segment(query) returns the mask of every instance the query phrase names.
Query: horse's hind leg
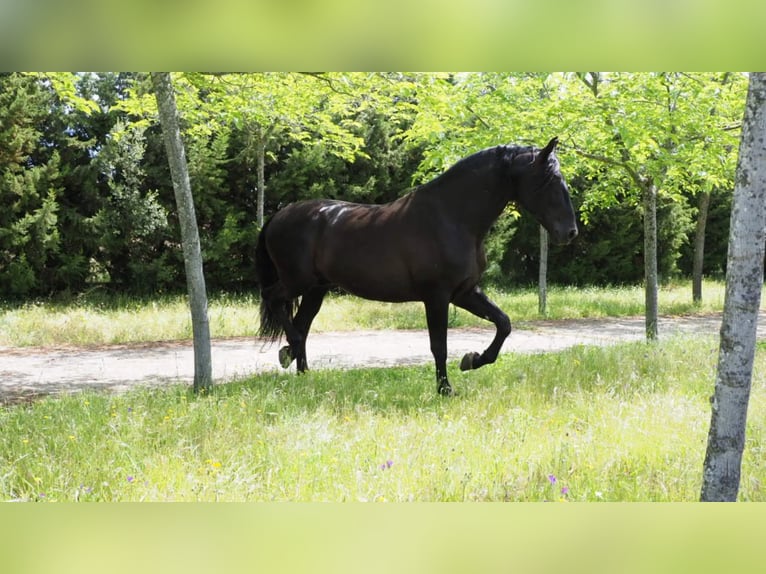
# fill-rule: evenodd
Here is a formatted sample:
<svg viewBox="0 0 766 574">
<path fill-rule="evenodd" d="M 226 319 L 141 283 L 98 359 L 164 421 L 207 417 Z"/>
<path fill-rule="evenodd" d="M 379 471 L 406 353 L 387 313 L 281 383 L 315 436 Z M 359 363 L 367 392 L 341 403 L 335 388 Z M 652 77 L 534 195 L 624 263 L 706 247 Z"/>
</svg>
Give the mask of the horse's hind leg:
<svg viewBox="0 0 766 574">
<path fill-rule="evenodd" d="M 300 348 L 301 344 L 301 337 L 300 333 L 293 324 L 292 312 L 293 308 L 293 304 L 291 300 L 280 298 L 270 298 L 267 303 L 268 312 L 272 323 L 276 322 L 281 328 L 287 338 L 288 346 L 282 347 L 279 352 L 279 362 L 283 368 L 289 367 L 295 357 L 295 353 L 291 350 Z M 274 338 L 278 339 L 278 333 Z"/>
<path fill-rule="evenodd" d="M 481 354 L 475 352 L 466 354 L 461 361 L 460 369 L 464 371 L 478 368 L 486 364 L 495 362 L 503 343 L 511 332 L 511 322 L 507 315 L 494 304 L 478 287 L 478 286 L 454 299 L 453 303 L 475 315 L 490 321 L 496 326 L 496 334 L 490 346 Z"/>
<path fill-rule="evenodd" d="M 317 286 L 308 291 L 303 297 L 294 318 L 292 319 L 290 327 L 291 334 L 286 331 L 289 345 L 282 348 L 279 353 L 280 364 L 286 369 L 293 360 L 297 361 L 297 372 L 303 372 L 308 369 L 305 346 L 309 330 L 312 322 L 321 307 L 323 300 L 329 288 L 322 286 Z"/>
</svg>

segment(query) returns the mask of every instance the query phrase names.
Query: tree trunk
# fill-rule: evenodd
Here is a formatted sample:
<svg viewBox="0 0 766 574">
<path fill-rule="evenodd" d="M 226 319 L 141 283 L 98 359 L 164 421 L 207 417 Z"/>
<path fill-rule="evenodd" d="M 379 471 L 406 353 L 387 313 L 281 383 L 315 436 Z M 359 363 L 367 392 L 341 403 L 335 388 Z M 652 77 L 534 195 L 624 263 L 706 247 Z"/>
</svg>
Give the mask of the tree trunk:
<svg viewBox="0 0 766 574">
<path fill-rule="evenodd" d="M 696 304 L 701 302 L 702 298 L 702 287 L 704 256 L 705 238 L 705 233 L 711 196 L 711 192 L 704 192 L 699 196 L 698 215 L 695 233 L 693 261 L 693 302 Z"/>
<path fill-rule="evenodd" d="M 262 129 L 259 127 L 256 136 L 257 181 L 257 222 L 260 229 L 262 229 L 264 224 L 265 183 L 265 136 Z"/>
<path fill-rule="evenodd" d="M 538 287 L 539 303 L 538 307 L 540 315 L 547 315 L 547 277 L 548 255 L 548 249 L 549 245 L 548 234 L 545 228 L 541 224 L 539 233 L 540 243 L 540 255 L 539 268 Z"/>
<path fill-rule="evenodd" d="M 655 340 L 658 335 L 658 277 L 657 254 L 657 189 L 653 183 L 646 183 L 643 187 L 644 221 L 644 254 L 645 276 L 645 314 L 646 336 L 648 340 Z"/>
<path fill-rule="evenodd" d="M 152 81 L 157 101 L 161 126 L 167 154 L 179 217 L 184 260 L 192 323 L 195 368 L 194 381 L 195 392 L 208 389 L 212 384 L 212 370 L 211 347 L 207 306 L 207 299 L 200 243 L 191 188 L 171 78 L 169 73 L 151 73 Z"/>
<path fill-rule="evenodd" d="M 766 239 L 766 100 L 766 73 L 752 73 L 750 79 L 742 130 L 732 207 L 727 262 L 727 283 L 721 332 L 715 393 L 712 399 L 712 415 L 703 470 L 702 501 L 736 501 L 739 489 L 741 463 L 744 447 L 747 415 L 755 350 L 757 321 L 763 283 L 763 264 Z"/>
</svg>

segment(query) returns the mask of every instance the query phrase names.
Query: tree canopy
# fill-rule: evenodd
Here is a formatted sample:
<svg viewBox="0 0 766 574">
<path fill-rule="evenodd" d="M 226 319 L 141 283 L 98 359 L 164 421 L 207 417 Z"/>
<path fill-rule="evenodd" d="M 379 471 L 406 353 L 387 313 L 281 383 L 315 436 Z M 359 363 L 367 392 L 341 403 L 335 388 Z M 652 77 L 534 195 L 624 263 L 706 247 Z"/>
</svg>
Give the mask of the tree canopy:
<svg viewBox="0 0 766 574">
<path fill-rule="evenodd" d="M 581 220 L 581 233 L 574 245 L 550 248 L 549 281 L 570 284 L 636 283 L 644 280 L 643 184 L 653 184 L 657 203 L 657 266 L 659 282 L 691 273 L 699 194 L 710 194 L 704 271 L 716 275 L 725 270 L 728 216 L 747 77 L 737 73 L 351 73 L 173 74 L 186 151 L 209 290 L 250 290 L 253 286 L 252 254 L 261 221 L 288 202 L 311 197 L 328 197 L 365 202 L 390 201 L 478 149 L 500 144 L 542 145 L 556 134 L 561 140 L 559 156 Z M 77 74 L 7 74 L 0 76 L 0 229 L 0 296 L 10 298 L 81 292 L 96 287 L 140 293 L 184 290 L 184 278 L 172 185 L 148 75 L 128 73 L 85 73 Z M 510 209 L 488 237 L 489 280 L 511 286 L 536 282 L 538 234 L 530 218 Z"/>
</svg>

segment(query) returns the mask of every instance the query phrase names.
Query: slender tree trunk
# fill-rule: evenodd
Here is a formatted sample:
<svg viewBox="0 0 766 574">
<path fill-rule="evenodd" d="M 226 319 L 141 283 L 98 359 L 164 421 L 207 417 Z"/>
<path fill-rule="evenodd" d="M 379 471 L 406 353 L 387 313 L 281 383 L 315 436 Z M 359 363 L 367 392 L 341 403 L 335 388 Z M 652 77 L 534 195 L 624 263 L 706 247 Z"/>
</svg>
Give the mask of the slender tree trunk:
<svg viewBox="0 0 766 574">
<path fill-rule="evenodd" d="M 693 302 L 696 304 L 701 302 L 702 298 L 702 284 L 704 259 L 705 233 L 711 195 L 710 191 L 700 194 L 698 208 L 698 215 L 695 233 L 693 261 Z"/>
<path fill-rule="evenodd" d="M 657 189 L 653 183 L 647 183 L 643 187 L 644 221 L 644 254 L 645 276 L 645 314 L 646 336 L 648 340 L 655 340 L 658 335 L 658 276 L 657 253 Z"/>
<path fill-rule="evenodd" d="M 539 303 L 538 308 L 541 315 L 547 315 L 547 278 L 548 256 L 548 249 L 549 245 L 548 234 L 545 228 L 541 224 L 539 233 L 540 243 L 540 255 L 539 268 L 538 287 Z"/>
<path fill-rule="evenodd" d="M 741 462 L 745 443 L 745 432 L 755 350 L 757 321 L 763 283 L 763 266 L 766 237 L 766 113 L 766 73 L 752 73 L 750 79 L 740 144 L 732 208 L 727 263 L 727 280 L 723 319 L 721 328 L 718 367 L 712 406 L 711 422 L 703 470 L 702 501 L 735 501 L 739 491 Z"/>
<path fill-rule="evenodd" d="M 212 362 L 206 291 L 200 243 L 184 147 L 181 135 L 170 73 L 152 73 L 151 75 L 158 106 L 160 119 L 178 211 L 192 323 L 195 368 L 194 381 L 195 392 L 207 389 L 212 385 Z"/>
<path fill-rule="evenodd" d="M 259 228 L 263 229 L 264 221 L 265 186 L 265 137 L 261 128 L 258 128 L 256 143 L 257 177 L 257 221 Z"/>
</svg>

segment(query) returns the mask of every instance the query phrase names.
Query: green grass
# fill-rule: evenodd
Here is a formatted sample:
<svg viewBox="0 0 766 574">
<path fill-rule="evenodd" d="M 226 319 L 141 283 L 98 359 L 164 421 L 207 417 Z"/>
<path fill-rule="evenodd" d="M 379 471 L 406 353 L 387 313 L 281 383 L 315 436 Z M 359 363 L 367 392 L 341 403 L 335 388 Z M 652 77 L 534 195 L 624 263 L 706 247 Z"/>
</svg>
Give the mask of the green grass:
<svg viewBox="0 0 766 574">
<path fill-rule="evenodd" d="M 715 339 L 684 338 L 603 348 L 577 347 L 563 352 L 535 355 L 503 355 L 497 364 L 461 375 L 450 365 L 451 378 L 460 395 L 447 400 L 436 395 L 431 366 L 315 372 L 302 376 L 274 372 L 215 387 L 209 396 L 195 397 L 183 386 L 118 394 L 79 394 L 0 409 L 0 500 L 92 501 L 151 500 L 440 501 L 690 501 L 698 500 L 717 354 Z M 740 495 L 742 500 L 764 501 L 765 387 L 766 348 L 759 346 L 750 407 L 750 416 Z"/>
<path fill-rule="evenodd" d="M 184 297 L 162 297 L 150 301 L 125 298 L 107 299 L 91 296 L 66 304 L 43 302 L 0 308 L 0 346 L 97 345 L 187 339 L 191 338 L 191 321 Z M 406 329 L 425 328 L 425 316 L 420 303 L 390 304 L 361 300 L 353 296 L 329 296 L 314 323 L 313 331 L 372 329 Z M 575 288 L 551 287 L 548 298 L 549 319 L 585 318 L 639 315 L 643 314 L 644 294 L 641 286 L 612 288 Z M 258 299 L 252 296 L 219 296 L 211 299 L 209 306 L 210 329 L 213 337 L 250 337 L 256 334 L 258 323 Z M 704 285 L 702 305 L 694 306 L 691 302 L 691 287 L 688 282 L 661 287 L 659 299 L 660 313 L 672 315 L 720 311 L 723 305 L 724 283 L 708 281 Z M 537 292 L 533 289 L 521 289 L 507 292 L 489 290 L 489 294 L 511 318 L 515 326 L 523 328 L 525 322 L 541 318 L 538 313 Z M 450 311 L 451 327 L 488 325 L 485 321 L 454 308 Z"/>
<path fill-rule="evenodd" d="M 15 307 L 10 306 L 0 310 L 0 345 L 15 346 L 82 345 L 118 344 L 170 340 L 190 339 L 192 335 L 190 314 L 185 297 L 177 296 L 171 297 L 165 296 L 150 300 L 125 298 L 103 299 L 83 299 L 68 303 L 35 302 Z M 258 326 L 258 302 L 252 297 L 238 297 L 222 296 L 210 300 L 208 315 L 213 336 L 221 337 L 244 336 L 253 336 Z"/>
</svg>

